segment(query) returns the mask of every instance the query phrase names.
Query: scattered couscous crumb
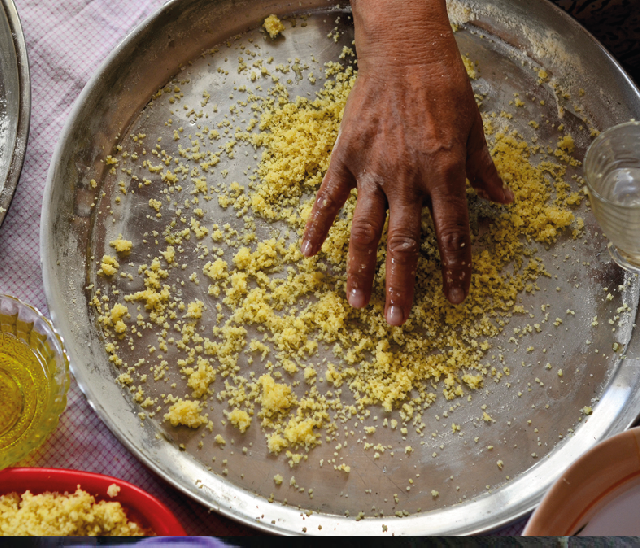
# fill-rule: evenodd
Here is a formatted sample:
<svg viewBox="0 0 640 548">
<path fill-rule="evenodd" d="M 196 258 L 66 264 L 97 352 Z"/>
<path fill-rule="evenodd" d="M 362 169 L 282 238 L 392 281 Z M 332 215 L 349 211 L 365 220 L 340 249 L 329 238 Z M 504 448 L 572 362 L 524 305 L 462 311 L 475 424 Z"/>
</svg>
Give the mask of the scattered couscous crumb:
<svg viewBox="0 0 640 548">
<path fill-rule="evenodd" d="M 247 412 L 239 409 L 235 409 L 229 413 L 228 413 L 227 417 L 231 423 L 239 429 L 242 434 L 247 430 L 251 423 L 251 418 Z"/>
<path fill-rule="evenodd" d="M 107 493 L 109 497 L 113 498 L 113 497 L 117 496 L 121 489 L 121 487 L 116 484 L 112 484 L 108 486 Z"/>
<path fill-rule="evenodd" d="M 281 33 L 286 29 L 283 24 L 280 20 L 275 14 L 271 14 L 270 16 L 266 18 L 263 25 L 266 30 L 271 38 L 274 39 Z"/>
<path fill-rule="evenodd" d="M 114 275 L 117 271 L 119 267 L 119 264 L 115 258 L 105 254 L 101 262 L 100 267 L 98 274 L 106 277 L 110 277 Z"/>
<path fill-rule="evenodd" d="M 217 434 L 215 438 L 215 443 L 216 443 L 220 446 L 225 446 L 226 444 L 226 440 L 219 434 Z"/>
<path fill-rule="evenodd" d="M 197 300 L 196 301 L 189 303 L 187 309 L 186 317 L 193 319 L 199 319 L 202 317 L 204 306 L 204 302 Z"/>
<path fill-rule="evenodd" d="M 172 426 L 184 425 L 192 428 L 196 428 L 208 422 L 208 418 L 207 414 L 201 416 L 202 406 L 200 402 L 189 400 L 184 400 L 180 398 L 168 410 L 164 417 L 165 421 L 170 422 Z"/>
<path fill-rule="evenodd" d="M 462 55 L 461 57 L 463 62 L 465 66 L 466 71 L 468 75 L 471 80 L 475 80 L 476 78 L 476 66 L 474 62 L 466 56 Z"/>
<path fill-rule="evenodd" d="M 128 254 L 132 249 L 133 245 L 131 241 L 125 240 L 122 238 L 122 234 L 120 234 L 117 239 L 110 242 L 110 246 L 114 248 L 116 252 L 124 255 Z"/>
<path fill-rule="evenodd" d="M 538 84 L 542 84 L 548 80 L 549 76 L 547 71 L 541 68 L 538 72 Z"/>
</svg>

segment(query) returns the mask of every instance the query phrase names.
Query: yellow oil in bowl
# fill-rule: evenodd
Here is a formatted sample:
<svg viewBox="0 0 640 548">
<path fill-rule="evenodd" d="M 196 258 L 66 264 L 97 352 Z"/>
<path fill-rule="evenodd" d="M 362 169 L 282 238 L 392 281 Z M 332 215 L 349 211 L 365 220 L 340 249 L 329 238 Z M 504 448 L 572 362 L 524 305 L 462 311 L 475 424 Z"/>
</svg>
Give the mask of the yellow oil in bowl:
<svg viewBox="0 0 640 548">
<path fill-rule="evenodd" d="M 28 436 L 30 427 L 37 423 L 42 415 L 50 395 L 49 380 L 44 366 L 30 347 L 15 336 L 0 332 L 0 403 L 0 448 L 4 448 L 13 444 L 24 435 Z"/>
<path fill-rule="evenodd" d="M 40 445 L 57 426 L 60 415 L 66 407 L 66 393 L 69 385 L 68 360 L 62 341 L 50 322 L 35 309 L 13 297 L 0 294 L 0 470 L 23 458 Z"/>
</svg>

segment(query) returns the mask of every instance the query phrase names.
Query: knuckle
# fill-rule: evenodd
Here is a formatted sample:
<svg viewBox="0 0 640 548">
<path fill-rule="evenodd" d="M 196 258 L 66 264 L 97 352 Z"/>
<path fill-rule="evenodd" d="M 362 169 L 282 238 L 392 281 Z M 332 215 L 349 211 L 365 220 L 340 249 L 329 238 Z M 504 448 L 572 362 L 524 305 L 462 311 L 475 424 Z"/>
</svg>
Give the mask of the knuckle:
<svg viewBox="0 0 640 548">
<path fill-rule="evenodd" d="M 378 243 L 378 232 L 375 226 L 370 221 L 361 221 L 363 222 L 354 223 L 352 227 L 351 236 L 351 240 L 354 246 L 359 247 L 369 247 Z"/>
<path fill-rule="evenodd" d="M 466 247 L 467 242 L 468 238 L 466 234 L 463 233 L 456 230 L 445 230 L 441 236 L 441 240 L 442 246 L 445 251 L 457 251 Z"/>
<path fill-rule="evenodd" d="M 354 127 L 349 125 L 341 125 L 339 129 L 339 136 L 338 141 L 341 145 L 339 148 L 334 146 L 334 150 L 339 150 L 342 152 L 349 151 L 352 143 L 357 143 L 358 141 L 360 130 L 358 127 Z M 344 159 L 344 156 L 341 158 Z"/>
<path fill-rule="evenodd" d="M 334 196 L 334 189 L 330 188 L 326 188 L 320 190 L 317 195 L 315 204 L 318 211 L 323 213 L 333 211 L 338 208 L 338 203 Z"/>
<path fill-rule="evenodd" d="M 470 268 L 470 262 L 468 258 L 470 254 L 470 247 L 469 236 L 466 232 L 462 232 L 457 230 L 444 230 L 440 237 L 440 242 L 443 253 L 442 261 L 446 268 L 451 268 L 455 266 L 459 268 Z"/>
<path fill-rule="evenodd" d="M 344 124 L 340 126 L 340 132 L 338 140 L 333 150 L 331 160 L 334 161 L 334 157 L 342 165 L 354 169 L 362 162 L 363 157 L 363 153 L 366 149 L 367 144 L 371 141 L 370 136 L 358 128 L 350 127 L 343 128 Z"/>
<path fill-rule="evenodd" d="M 417 256 L 419 249 L 419 242 L 417 237 L 413 234 L 396 231 L 395 233 L 389 236 L 387 244 L 389 252 L 395 257 L 406 257 Z"/>
</svg>

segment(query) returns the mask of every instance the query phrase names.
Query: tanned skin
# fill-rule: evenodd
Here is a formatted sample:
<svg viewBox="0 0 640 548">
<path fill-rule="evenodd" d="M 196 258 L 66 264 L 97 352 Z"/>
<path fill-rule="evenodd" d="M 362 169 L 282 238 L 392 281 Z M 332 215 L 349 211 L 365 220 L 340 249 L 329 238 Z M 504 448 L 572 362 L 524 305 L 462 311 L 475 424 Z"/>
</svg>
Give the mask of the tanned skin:
<svg viewBox="0 0 640 548">
<path fill-rule="evenodd" d="M 378 245 L 388 211 L 385 318 L 390 325 L 400 326 L 408 319 L 412 307 L 420 244 L 422 206 L 426 204 L 431 208 L 442 265 L 443 291 L 452 304 L 462 303 L 469 292 L 471 273 L 471 245 L 465 180 L 469 180 L 480 196 L 497 203 L 507 204 L 513 201 L 513 193 L 503 185 L 488 151 L 480 114 L 448 20 L 445 0 L 351 0 L 358 60 L 358 77 L 346 105 L 339 136 L 332 153 L 330 165 L 319 190 L 302 241 L 302 253 L 309 258 L 319 251 L 336 216 L 354 187 L 358 192 L 349 245 L 347 295 L 350 306 L 364 308 L 370 300 Z"/>
</svg>

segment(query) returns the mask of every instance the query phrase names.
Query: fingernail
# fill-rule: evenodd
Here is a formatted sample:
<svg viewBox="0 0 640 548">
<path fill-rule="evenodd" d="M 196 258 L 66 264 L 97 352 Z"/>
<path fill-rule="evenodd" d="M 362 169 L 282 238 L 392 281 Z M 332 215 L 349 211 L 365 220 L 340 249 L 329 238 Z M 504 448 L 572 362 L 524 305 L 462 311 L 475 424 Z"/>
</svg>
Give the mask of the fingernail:
<svg viewBox="0 0 640 548">
<path fill-rule="evenodd" d="M 305 257 L 309 257 L 312 256 L 312 246 L 310 241 L 306 240 L 302 242 L 301 248 L 301 252 Z"/>
<path fill-rule="evenodd" d="M 448 295 L 448 300 L 454 304 L 458 304 L 464 301 L 465 297 L 464 291 L 461 289 L 456 287 L 450 289 Z"/>
<path fill-rule="evenodd" d="M 397 306 L 392 305 L 387 312 L 387 324 L 394 326 L 398 326 L 402 325 L 404 318 L 404 314 L 401 308 Z"/>
<path fill-rule="evenodd" d="M 351 306 L 355 308 L 362 308 L 366 305 L 364 292 L 360 289 L 352 289 L 348 297 L 348 301 Z"/>
</svg>

